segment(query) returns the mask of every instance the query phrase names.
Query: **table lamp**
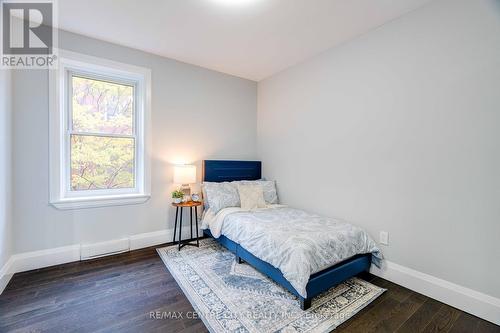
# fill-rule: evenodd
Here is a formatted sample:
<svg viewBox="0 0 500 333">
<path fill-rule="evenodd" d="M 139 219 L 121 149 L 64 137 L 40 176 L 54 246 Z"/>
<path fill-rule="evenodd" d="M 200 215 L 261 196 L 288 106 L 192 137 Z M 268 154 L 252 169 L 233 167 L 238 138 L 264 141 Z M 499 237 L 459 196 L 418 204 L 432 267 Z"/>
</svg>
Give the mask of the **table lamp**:
<svg viewBox="0 0 500 333">
<path fill-rule="evenodd" d="M 174 184 L 182 184 L 180 189 L 184 194 L 186 196 L 190 196 L 191 194 L 190 184 L 196 183 L 196 166 L 192 165 L 175 165 L 174 168 Z"/>
</svg>

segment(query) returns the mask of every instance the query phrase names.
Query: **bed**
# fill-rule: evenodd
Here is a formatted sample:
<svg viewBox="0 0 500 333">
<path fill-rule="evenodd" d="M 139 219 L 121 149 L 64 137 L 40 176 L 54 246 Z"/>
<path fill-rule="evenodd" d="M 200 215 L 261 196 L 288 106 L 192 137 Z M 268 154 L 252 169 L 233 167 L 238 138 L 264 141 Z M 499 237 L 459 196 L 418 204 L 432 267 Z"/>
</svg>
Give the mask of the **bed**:
<svg viewBox="0 0 500 333">
<path fill-rule="evenodd" d="M 205 229 L 203 234 L 214 239 L 234 254 L 238 263 L 244 261 L 282 286 L 299 298 L 301 310 L 305 310 L 309 308 L 314 297 L 349 278 L 370 269 L 373 253 L 364 253 L 356 254 L 333 265 L 310 274 L 307 280 L 302 282 L 300 288 L 290 276 L 290 270 L 280 270 L 278 265 L 274 262 L 272 257 L 265 258 L 257 248 L 247 241 L 243 241 L 232 232 L 222 233 L 215 231 L 215 237 L 210 229 Z M 254 181 L 261 179 L 261 161 L 234 161 L 204 160 L 203 165 L 203 182 L 210 182 Z M 267 214 L 281 214 L 286 217 L 286 214 L 294 213 L 294 209 L 277 206 L 275 211 L 267 212 Z M 261 212 L 252 213 L 248 212 L 246 218 L 252 218 L 252 214 L 266 214 Z M 261 237 L 272 237 L 261 230 Z M 377 253 L 371 245 L 372 252 Z M 258 228 L 256 223 L 254 228 Z"/>
</svg>

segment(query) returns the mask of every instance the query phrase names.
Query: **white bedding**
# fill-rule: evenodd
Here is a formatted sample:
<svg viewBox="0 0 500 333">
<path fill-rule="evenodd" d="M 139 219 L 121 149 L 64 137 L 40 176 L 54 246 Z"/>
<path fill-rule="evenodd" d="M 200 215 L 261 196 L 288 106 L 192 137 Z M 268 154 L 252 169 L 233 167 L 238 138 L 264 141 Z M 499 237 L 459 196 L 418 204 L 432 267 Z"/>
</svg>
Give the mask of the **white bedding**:
<svg viewBox="0 0 500 333">
<path fill-rule="evenodd" d="M 202 228 L 209 229 L 214 237 L 219 238 L 222 234 L 240 245 L 255 256 L 279 269 L 286 278 L 302 297 L 307 298 L 305 289 L 310 275 L 325 269 L 358 254 L 373 253 L 373 263 L 379 265 L 382 256 L 376 244 L 364 230 L 348 223 L 308 213 L 304 211 L 287 207 L 282 205 L 269 205 L 264 209 L 245 211 L 237 207 L 224 208 L 214 215 L 210 210 L 203 215 Z"/>
</svg>

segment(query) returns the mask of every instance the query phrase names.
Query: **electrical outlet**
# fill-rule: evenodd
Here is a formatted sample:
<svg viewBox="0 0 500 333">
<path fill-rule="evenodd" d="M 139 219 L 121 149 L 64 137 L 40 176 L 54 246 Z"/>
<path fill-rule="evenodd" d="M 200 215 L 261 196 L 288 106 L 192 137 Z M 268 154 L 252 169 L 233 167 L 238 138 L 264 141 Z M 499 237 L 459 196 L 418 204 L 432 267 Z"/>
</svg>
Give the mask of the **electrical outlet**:
<svg viewBox="0 0 500 333">
<path fill-rule="evenodd" d="M 381 231 L 380 233 L 379 240 L 380 244 L 387 245 L 389 245 L 389 237 L 388 232 L 384 231 Z"/>
</svg>

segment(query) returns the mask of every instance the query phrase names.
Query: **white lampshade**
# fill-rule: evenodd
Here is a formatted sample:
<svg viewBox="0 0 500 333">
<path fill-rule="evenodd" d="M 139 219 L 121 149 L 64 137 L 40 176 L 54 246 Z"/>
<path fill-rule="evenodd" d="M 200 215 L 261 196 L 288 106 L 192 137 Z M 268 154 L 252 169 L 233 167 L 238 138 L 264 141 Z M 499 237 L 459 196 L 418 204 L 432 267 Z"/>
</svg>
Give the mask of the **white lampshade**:
<svg viewBox="0 0 500 333">
<path fill-rule="evenodd" d="M 191 184 L 196 183 L 196 166 L 192 165 L 176 165 L 178 166 L 174 166 L 174 183 L 177 184 Z"/>
</svg>

